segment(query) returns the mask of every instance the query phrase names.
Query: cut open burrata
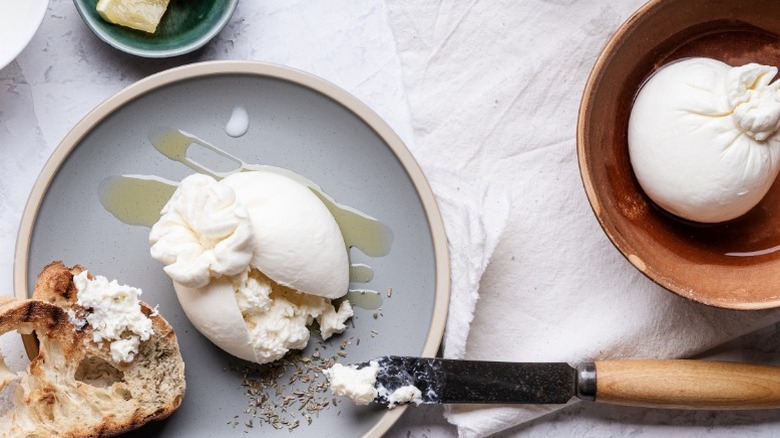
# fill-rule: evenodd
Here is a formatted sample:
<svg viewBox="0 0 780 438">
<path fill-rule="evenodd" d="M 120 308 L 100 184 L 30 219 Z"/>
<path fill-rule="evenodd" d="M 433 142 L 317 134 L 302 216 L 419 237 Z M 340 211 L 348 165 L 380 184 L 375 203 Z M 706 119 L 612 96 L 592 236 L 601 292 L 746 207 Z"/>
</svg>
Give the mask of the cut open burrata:
<svg viewBox="0 0 780 438">
<path fill-rule="evenodd" d="M 337 308 L 332 301 L 348 293 L 349 269 L 347 249 L 337 223 L 325 205 L 310 189 L 285 176 L 271 172 L 253 171 L 233 174 L 219 181 L 205 175 L 193 175 L 185 178 L 163 210 L 161 217 L 150 231 L 151 255 L 166 265 L 164 269 L 173 280 L 177 296 L 188 318 L 201 333 L 228 353 L 249 361 L 265 363 L 280 359 L 290 350 L 304 348 L 309 340 L 309 325 L 317 320 L 323 340 L 346 329 L 344 322 L 354 314 L 349 302 L 344 300 Z"/>
</svg>

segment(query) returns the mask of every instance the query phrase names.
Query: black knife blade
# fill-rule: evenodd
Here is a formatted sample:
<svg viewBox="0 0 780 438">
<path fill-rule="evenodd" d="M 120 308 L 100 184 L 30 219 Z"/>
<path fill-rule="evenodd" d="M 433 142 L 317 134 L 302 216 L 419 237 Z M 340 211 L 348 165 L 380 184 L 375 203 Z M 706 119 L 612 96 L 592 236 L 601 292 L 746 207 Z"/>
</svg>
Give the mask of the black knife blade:
<svg viewBox="0 0 780 438">
<path fill-rule="evenodd" d="M 577 394 L 578 370 L 566 363 L 520 363 L 454 360 L 445 359 L 393 356 L 387 356 L 374 360 L 380 366 L 375 387 L 386 389 L 380 391 L 375 401 L 382 404 L 388 404 L 388 395 L 400 388 L 411 385 L 419 389 L 422 396 L 422 403 L 504 403 L 559 404 L 565 403 Z"/>
</svg>

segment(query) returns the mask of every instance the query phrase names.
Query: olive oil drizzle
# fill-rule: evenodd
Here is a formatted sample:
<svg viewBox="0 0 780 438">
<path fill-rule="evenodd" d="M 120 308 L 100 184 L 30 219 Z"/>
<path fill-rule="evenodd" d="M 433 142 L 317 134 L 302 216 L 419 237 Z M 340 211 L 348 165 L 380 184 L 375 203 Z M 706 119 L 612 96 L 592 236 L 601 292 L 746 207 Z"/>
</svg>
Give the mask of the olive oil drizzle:
<svg viewBox="0 0 780 438">
<path fill-rule="evenodd" d="M 340 228 L 348 251 L 355 247 L 369 257 L 382 257 L 390 253 L 393 239 L 392 230 L 380 221 L 355 209 L 337 202 L 312 181 L 292 171 L 275 166 L 250 164 L 195 136 L 177 129 L 155 128 L 150 132 L 149 139 L 154 148 L 168 158 L 183 164 L 196 172 L 211 176 L 219 180 L 235 172 L 252 171 L 268 171 L 287 176 L 312 190 L 329 210 Z M 150 227 L 159 220 L 162 209 L 178 187 L 178 183 L 153 175 L 122 175 L 108 177 L 101 182 L 98 191 L 99 200 L 104 208 L 122 222 L 131 225 Z M 188 151 L 193 145 L 204 148 L 235 165 L 235 169 L 227 172 L 215 171 L 188 157 Z M 351 289 L 347 297 L 354 306 L 370 309 L 380 308 L 382 301 L 381 294 L 371 290 L 361 289 Z M 373 279 L 373 269 L 365 263 L 350 264 L 350 282 L 367 283 Z"/>
</svg>

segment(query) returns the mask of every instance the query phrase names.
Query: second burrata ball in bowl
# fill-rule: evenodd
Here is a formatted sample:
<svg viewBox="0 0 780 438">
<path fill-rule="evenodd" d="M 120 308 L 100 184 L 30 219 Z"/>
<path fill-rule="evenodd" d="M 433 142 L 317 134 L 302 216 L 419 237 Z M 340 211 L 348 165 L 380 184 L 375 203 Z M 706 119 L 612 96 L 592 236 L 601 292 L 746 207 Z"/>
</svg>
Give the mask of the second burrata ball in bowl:
<svg viewBox="0 0 780 438">
<path fill-rule="evenodd" d="M 648 79 L 637 95 L 629 118 L 628 143 L 631 164 L 641 188 L 660 207 L 682 218 L 703 223 L 719 223 L 739 217 L 755 206 L 766 194 L 780 170 L 780 137 L 777 133 L 780 123 L 780 82 L 770 83 L 778 71 L 775 67 L 753 64 L 735 67 L 710 58 L 687 58 L 664 66 Z"/>
<path fill-rule="evenodd" d="M 201 333 L 227 352 L 243 359 L 259 363 L 266 363 L 282 358 L 290 349 L 303 349 L 309 341 L 309 325 L 317 320 L 323 340 L 346 329 L 345 322 L 353 313 L 349 301 L 343 300 L 337 309 L 332 301 L 348 293 L 349 269 L 347 249 L 339 227 L 329 210 L 309 188 L 283 175 L 265 171 L 235 173 L 219 181 L 205 175 L 192 175 L 184 179 L 162 211 L 161 218 L 150 231 L 151 255 L 165 265 L 165 271 L 173 281 L 177 296 L 188 318 Z"/>
</svg>

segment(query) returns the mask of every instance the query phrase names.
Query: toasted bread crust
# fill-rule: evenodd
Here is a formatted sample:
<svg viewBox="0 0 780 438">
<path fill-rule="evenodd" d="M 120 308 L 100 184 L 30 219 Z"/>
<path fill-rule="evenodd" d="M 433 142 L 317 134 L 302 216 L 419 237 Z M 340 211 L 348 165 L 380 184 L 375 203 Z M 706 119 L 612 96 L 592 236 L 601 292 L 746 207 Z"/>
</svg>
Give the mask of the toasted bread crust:
<svg viewBox="0 0 780 438">
<path fill-rule="evenodd" d="M 171 326 L 145 303 L 141 304 L 143 313 L 151 318 L 154 332 L 149 340 L 142 343 L 133 362 L 114 363 L 107 344 L 92 342 L 92 329 L 88 324 L 80 329 L 72 324 L 67 311 L 78 307 L 73 277 L 84 270 L 82 266 L 67 267 L 59 261 L 46 266 L 39 276 L 31 300 L 0 299 L 0 334 L 15 329 L 23 333 L 35 332 L 40 343 L 40 354 L 31 361 L 27 373 L 20 373 L 12 378 L 10 372 L 0 372 L 0 389 L 14 383 L 16 395 L 22 394 L 23 405 L 0 414 L 0 430 L 10 430 L 13 436 L 46 436 L 85 437 L 111 436 L 132 430 L 150 421 L 165 418 L 175 411 L 181 403 L 185 390 L 184 367 L 175 334 Z"/>
</svg>

